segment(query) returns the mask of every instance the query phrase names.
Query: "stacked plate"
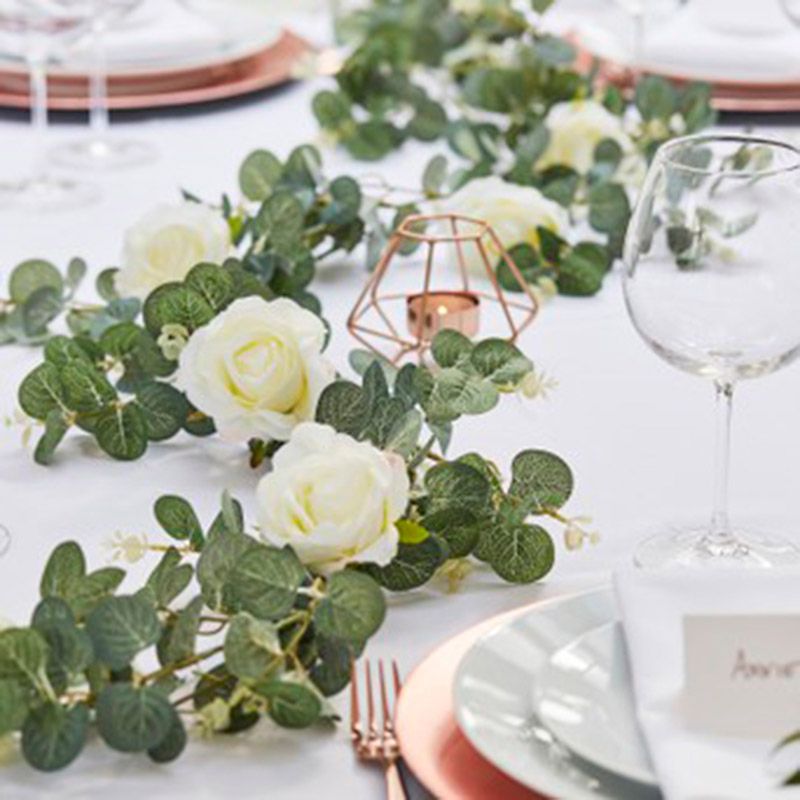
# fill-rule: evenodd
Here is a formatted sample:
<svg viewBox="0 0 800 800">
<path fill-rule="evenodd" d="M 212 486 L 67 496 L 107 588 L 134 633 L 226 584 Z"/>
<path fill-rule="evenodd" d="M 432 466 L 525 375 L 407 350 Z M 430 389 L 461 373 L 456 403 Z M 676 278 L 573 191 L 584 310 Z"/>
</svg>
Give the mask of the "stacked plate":
<svg viewBox="0 0 800 800">
<path fill-rule="evenodd" d="M 635 714 L 627 657 L 613 592 L 603 589 L 543 603 L 476 627 L 440 647 L 410 675 L 401 696 L 397 722 L 403 753 L 411 768 L 436 797 L 466 799 L 532 797 L 531 792 L 573 800 L 608 797 L 617 800 L 656 800 L 660 795 Z"/>
<path fill-rule="evenodd" d="M 671 10 L 644 19 L 644 31 L 637 53 L 635 28 L 631 17 L 614 4 L 597 4 L 570 9 L 578 0 L 567 0 L 561 25 L 575 40 L 585 64 L 599 58 L 602 75 L 611 82 L 624 87 L 628 87 L 637 71 L 661 75 L 677 82 L 702 81 L 711 84 L 714 104 L 719 110 L 757 112 L 800 112 L 800 31 L 782 11 L 779 0 L 768 0 L 756 6 L 744 0 L 695 0 L 682 6 L 676 0 Z"/>
<path fill-rule="evenodd" d="M 107 35 L 106 49 L 109 80 L 109 106 L 113 109 L 124 109 L 187 105 L 234 97 L 261 90 L 290 80 L 297 61 L 310 50 L 309 44 L 297 36 L 280 28 L 269 15 L 256 13 L 245 3 L 227 3 L 222 0 L 185 0 L 181 4 L 162 0 L 145 0 L 140 9 Z M 88 75 L 91 69 L 91 43 L 79 41 L 55 52 L 48 74 L 49 107 L 61 110 L 85 110 L 88 106 Z M 0 106 L 25 108 L 29 105 L 28 76 L 18 37 L 0 38 Z M 216 5 L 223 20 L 215 20 L 213 10 Z"/>
</svg>

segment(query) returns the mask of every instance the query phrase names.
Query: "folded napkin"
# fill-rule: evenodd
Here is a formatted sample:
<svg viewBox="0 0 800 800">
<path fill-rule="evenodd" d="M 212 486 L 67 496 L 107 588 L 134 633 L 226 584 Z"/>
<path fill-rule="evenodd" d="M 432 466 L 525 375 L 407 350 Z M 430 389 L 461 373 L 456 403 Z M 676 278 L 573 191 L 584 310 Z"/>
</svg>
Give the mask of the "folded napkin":
<svg viewBox="0 0 800 800">
<path fill-rule="evenodd" d="M 622 617 L 634 687 L 638 717 L 663 792 L 667 800 L 798 800 L 800 789 L 777 788 L 784 777 L 800 764 L 800 749 L 789 751 L 777 761 L 769 757 L 779 737 L 792 729 L 768 738 L 743 738 L 696 732 L 686 717 L 684 689 L 684 616 L 693 615 L 787 614 L 800 616 L 800 573 L 797 569 L 749 570 L 669 570 L 651 572 L 630 567 L 616 572 L 614 582 Z M 800 729 L 800 704 L 797 705 L 795 729 Z"/>
</svg>

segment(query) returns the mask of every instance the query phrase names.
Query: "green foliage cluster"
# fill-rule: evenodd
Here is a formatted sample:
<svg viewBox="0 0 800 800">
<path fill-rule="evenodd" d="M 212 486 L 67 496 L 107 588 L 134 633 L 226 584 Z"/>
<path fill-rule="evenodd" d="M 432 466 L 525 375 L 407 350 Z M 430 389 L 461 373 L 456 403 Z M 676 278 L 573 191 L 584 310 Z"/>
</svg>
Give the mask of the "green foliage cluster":
<svg viewBox="0 0 800 800">
<path fill-rule="evenodd" d="M 501 392 L 513 391 L 534 366 L 516 347 L 501 339 L 487 339 L 476 344 L 454 330 L 439 332 L 431 348 L 436 367 L 408 364 L 399 369 L 357 350 L 352 361 L 363 373 L 362 385 L 341 380 L 325 389 L 317 407 L 317 421 L 381 448 L 395 451 L 406 458 L 415 488 L 407 514 L 401 522 L 401 546 L 395 559 L 385 567 L 369 566 L 365 570 L 385 588 L 399 592 L 426 584 L 446 560 L 474 557 L 489 564 L 498 575 L 509 582 L 526 583 L 541 579 L 553 567 L 554 549 L 552 538 L 542 526 L 528 523 L 530 515 L 555 515 L 571 496 L 573 481 L 571 470 L 559 456 L 542 450 L 525 450 L 513 460 L 511 487 L 504 489 L 497 466 L 475 452 L 450 461 L 432 451 L 436 442 L 446 452 L 454 421 L 464 415 L 484 414 L 496 406 Z M 429 428 L 429 438 L 421 437 L 423 426 Z"/>
<path fill-rule="evenodd" d="M 108 747 L 123 753 L 141 753 L 160 764 L 179 757 L 187 742 L 185 719 L 193 719 L 210 732 L 233 733 L 251 728 L 264 716 L 286 728 L 304 728 L 333 715 L 326 698 L 348 685 L 351 663 L 384 620 L 385 600 L 379 587 L 368 575 L 348 569 L 327 579 L 310 574 L 289 549 L 270 548 L 246 533 L 240 505 L 225 494 L 220 512 L 206 531 L 189 503 L 178 496 L 163 496 L 155 505 L 156 518 L 177 546 L 162 546 L 163 555 L 143 587 L 131 594 L 117 593 L 126 573 L 113 567 L 88 572 L 82 549 L 73 541 L 58 545 L 47 562 L 40 584 L 41 597 L 28 626 L 0 631 L 0 735 L 19 731 L 23 757 L 35 769 L 52 772 L 70 764 L 84 748 L 91 725 Z M 148 656 L 153 669 L 143 672 L 138 664 Z"/>
<path fill-rule="evenodd" d="M 609 138 L 596 145 L 593 167 L 584 175 L 565 164 L 538 165 L 551 135 L 544 121 L 549 110 L 559 102 L 596 97 L 615 115 L 626 115 L 629 105 L 616 88 L 600 88 L 594 71 L 578 71 L 573 45 L 539 29 L 537 17 L 552 4 L 546 0 L 533 0 L 530 10 L 511 0 L 486 0 L 467 10 L 445 0 L 375 0 L 342 22 L 353 49 L 335 77 L 337 87 L 317 93 L 312 108 L 322 128 L 356 158 L 377 161 L 411 138 L 426 141 L 444 139 L 459 161 L 451 172 L 441 154 L 431 161 L 423 179 L 423 192 L 429 199 L 446 195 L 474 178 L 498 173 L 511 182 L 537 187 L 546 196 L 573 211 L 588 209 L 588 223 L 606 251 L 604 256 L 553 258 L 553 243 L 544 241 L 539 252 L 526 253 L 526 278 L 552 277 L 563 294 L 590 295 L 599 290 L 608 264 L 619 255 L 631 208 L 623 182 L 624 154 L 618 142 Z M 697 131 L 714 122 L 708 85 L 693 84 L 679 91 L 661 77 L 647 76 L 638 81 L 633 100 L 640 122 L 632 140 L 644 160 L 649 160 L 660 144 L 677 134 Z"/>
</svg>

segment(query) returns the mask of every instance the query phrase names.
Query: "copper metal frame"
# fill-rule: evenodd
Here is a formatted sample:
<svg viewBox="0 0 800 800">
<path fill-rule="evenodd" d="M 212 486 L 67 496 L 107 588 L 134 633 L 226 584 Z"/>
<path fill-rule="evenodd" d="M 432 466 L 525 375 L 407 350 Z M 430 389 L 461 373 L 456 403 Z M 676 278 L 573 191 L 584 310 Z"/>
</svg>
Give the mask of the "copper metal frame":
<svg viewBox="0 0 800 800">
<path fill-rule="evenodd" d="M 419 327 L 414 333 L 403 334 L 398 330 L 399 326 L 385 310 L 385 305 L 393 301 L 406 300 L 410 294 L 423 294 L 422 317 L 428 297 L 434 291 L 468 292 L 484 301 L 500 304 L 503 319 L 509 330 L 508 341 L 514 342 L 522 331 L 534 321 L 539 309 L 539 302 L 491 226 L 485 221 L 453 213 L 408 215 L 392 235 L 375 269 L 358 298 L 347 322 L 348 330 L 360 342 L 370 349 L 396 363 L 413 352 L 420 360 L 431 344 Z M 390 267 L 403 243 L 408 241 L 422 242 L 424 249 L 423 257 L 424 269 L 421 293 L 416 287 L 405 293 L 380 294 L 380 287 Z M 444 271 L 450 285 L 431 287 L 434 268 L 434 253 L 446 246 L 452 247 L 455 251 L 459 283 L 453 286 L 446 265 Z M 509 299 L 498 281 L 486 247 L 488 239 L 522 288 L 520 299 Z M 471 289 L 465 254 L 466 247 L 476 247 L 492 291 Z M 363 318 L 373 309 L 377 314 L 383 329 L 364 324 Z M 515 319 L 513 311 L 522 311 L 521 319 Z"/>
</svg>

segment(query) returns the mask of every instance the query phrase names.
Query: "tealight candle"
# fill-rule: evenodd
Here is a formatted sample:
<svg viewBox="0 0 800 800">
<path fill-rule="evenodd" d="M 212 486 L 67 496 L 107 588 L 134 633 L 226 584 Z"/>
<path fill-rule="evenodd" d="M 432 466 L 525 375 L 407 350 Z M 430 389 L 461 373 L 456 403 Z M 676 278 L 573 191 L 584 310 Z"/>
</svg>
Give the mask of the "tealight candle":
<svg viewBox="0 0 800 800">
<path fill-rule="evenodd" d="M 428 342 L 440 331 L 444 329 L 455 330 L 471 338 L 478 334 L 479 327 L 479 315 L 480 301 L 478 296 L 468 291 L 433 291 L 426 293 L 408 295 L 407 300 L 407 312 L 408 328 L 412 335 L 421 337 Z"/>
</svg>

